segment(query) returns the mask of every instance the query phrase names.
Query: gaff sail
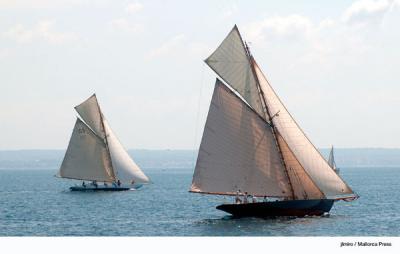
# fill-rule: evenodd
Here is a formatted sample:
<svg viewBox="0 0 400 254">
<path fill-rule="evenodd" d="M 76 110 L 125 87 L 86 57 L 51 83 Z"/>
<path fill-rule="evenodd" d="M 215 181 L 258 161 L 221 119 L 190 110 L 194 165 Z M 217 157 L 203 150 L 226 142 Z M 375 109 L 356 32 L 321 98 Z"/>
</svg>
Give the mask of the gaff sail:
<svg viewBox="0 0 400 254">
<path fill-rule="evenodd" d="M 83 180 L 94 180 L 107 182 L 111 182 L 119 180 L 123 183 L 148 183 L 150 180 L 141 170 L 128 154 L 121 144 L 105 119 L 101 111 L 95 94 L 77 106 L 75 108 L 81 119 L 78 118 L 64 158 L 59 172 L 57 176 L 68 178 Z"/>
<path fill-rule="evenodd" d="M 196 165 L 192 183 L 191 191 L 205 193 L 231 195 L 239 190 L 253 195 L 272 196 L 280 196 L 295 199 L 350 198 L 356 196 L 351 189 L 332 169 L 297 124 L 270 85 L 243 41 L 239 31 L 235 26 L 221 44 L 205 61 L 227 84 L 217 81 L 210 107 Z M 238 93 L 240 97 L 228 89 L 223 87 L 229 87 Z M 250 106 L 248 110 L 244 111 L 246 105 Z"/>
</svg>

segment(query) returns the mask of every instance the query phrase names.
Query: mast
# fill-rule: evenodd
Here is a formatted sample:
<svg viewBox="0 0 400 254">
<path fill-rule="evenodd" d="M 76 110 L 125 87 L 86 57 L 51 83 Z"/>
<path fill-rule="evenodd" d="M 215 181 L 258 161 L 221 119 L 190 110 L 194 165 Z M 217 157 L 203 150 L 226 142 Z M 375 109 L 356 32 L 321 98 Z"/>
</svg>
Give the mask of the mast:
<svg viewBox="0 0 400 254">
<path fill-rule="evenodd" d="M 260 86 L 259 81 L 254 68 L 254 59 L 247 44 L 244 41 L 244 45 L 249 62 L 251 68 L 256 81 L 257 88 L 261 98 L 261 100 L 265 109 L 266 117 L 268 118 L 270 126 L 271 126 L 273 135 L 278 149 L 277 149 L 280 155 L 282 163 L 283 163 L 285 171 L 285 174 L 288 180 L 288 181 L 292 195 L 292 199 L 295 199 L 294 189 L 289 175 L 287 166 L 284 159 L 279 142 L 278 141 L 276 133 L 277 131 L 275 126 L 273 122 L 273 117 L 277 116 L 278 111 L 274 116 L 271 117 L 271 112 L 270 112 L 266 102 L 265 99 L 263 92 Z"/>
<path fill-rule="evenodd" d="M 104 124 L 104 120 L 102 112 L 98 103 L 97 102 L 98 111 L 100 116 L 100 120 L 102 128 L 104 131 L 105 136 L 104 139 L 107 152 L 108 152 L 110 164 L 111 166 L 112 177 L 113 177 L 116 182 L 117 179 L 114 170 L 114 169 L 112 161 L 111 154 L 108 143 L 107 134 Z"/>
</svg>

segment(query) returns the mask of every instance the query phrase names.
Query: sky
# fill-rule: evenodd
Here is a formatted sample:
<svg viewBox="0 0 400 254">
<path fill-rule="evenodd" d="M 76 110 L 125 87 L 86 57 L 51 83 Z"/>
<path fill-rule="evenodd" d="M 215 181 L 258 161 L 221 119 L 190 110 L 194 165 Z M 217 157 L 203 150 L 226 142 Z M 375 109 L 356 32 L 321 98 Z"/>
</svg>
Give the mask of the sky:
<svg viewBox="0 0 400 254">
<path fill-rule="evenodd" d="M 76 114 L 73 107 L 95 93 L 105 116 L 124 146 L 130 149 L 197 149 L 202 133 L 216 76 L 203 62 L 222 41 L 235 24 L 251 47 L 251 51 L 277 93 L 306 134 L 317 147 L 377 147 L 400 148 L 400 80 L 398 75 L 400 66 L 400 0 L 316 1 L 214 1 L 208 0 L 196 1 L 62 0 L 0 0 L 0 150 L 29 149 L 66 149 L 75 122 Z"/>
</svg>

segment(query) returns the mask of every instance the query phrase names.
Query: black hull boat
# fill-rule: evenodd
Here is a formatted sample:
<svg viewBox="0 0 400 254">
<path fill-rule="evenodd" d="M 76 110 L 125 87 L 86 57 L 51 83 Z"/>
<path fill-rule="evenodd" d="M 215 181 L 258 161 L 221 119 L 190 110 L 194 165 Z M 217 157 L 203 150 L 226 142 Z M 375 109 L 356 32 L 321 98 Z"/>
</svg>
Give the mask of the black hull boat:
<svg viewBox="0 0 400 254">
<path fill-rule="evenodd" d="M 292 216 L 298 217 L 311 216 L 320 216 L 330 211 L 333 205 L 334 201 L 333 199 L 315 199 L 311 200 L 300 200 L 280 201 L 262 202 L 242 204 L 225 204 L 217 206 L 216 208 L 223 211 L 231 214 L 235 217 L 269 217 Z"/>
<path fill-rule="evenodd" d="M 271 217 L 286 216 L 290 217 L 319 216 L 330 211 L 335 200 L 351 201 L 358 197 L 353 191 L 334 170 L 336 168 L 332 148 L 329 164 L 304 133 L 275 92 L 240 35 L 236 25 L 217 48 L 204 62 L 223 80 L 217 78 L 215 84 L 198 154 L 190 192 L 214 195 L 236 196 L 237 204 L 224 204 L 216 208 L 237 217 Z M 254 201 L 262 197 L 267 202 L 239 203 L 240 197 Z"/>
</svg>

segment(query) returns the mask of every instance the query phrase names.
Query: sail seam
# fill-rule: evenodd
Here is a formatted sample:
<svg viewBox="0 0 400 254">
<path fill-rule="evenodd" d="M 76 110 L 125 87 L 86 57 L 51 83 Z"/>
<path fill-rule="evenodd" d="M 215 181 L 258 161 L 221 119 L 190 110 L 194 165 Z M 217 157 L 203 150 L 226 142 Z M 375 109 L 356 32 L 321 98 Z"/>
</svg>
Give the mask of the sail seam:
<svg viewBox="0 0 400 254">
<path fill-rule="evenodd" d="M 287 109 L 285 105 L 284 105 L 279 97 L 273 88 L 270 84 L 270 83 L 261 70 L 261 68 L 258 68 L 261 74 L 267 83 L 269 87 L 276 97 L 282 106 L 288 114 L 294 123 L 304 136 L 306 139 L 317 152 L 320 157 L 328 166 L 338 177 L 353 194 L 354 192 L 344 180 L 330 167 L 326 160 L 319 151 L 310 140 L 303 130 L 300 127 L 289 111 Z"/>
</svg>

